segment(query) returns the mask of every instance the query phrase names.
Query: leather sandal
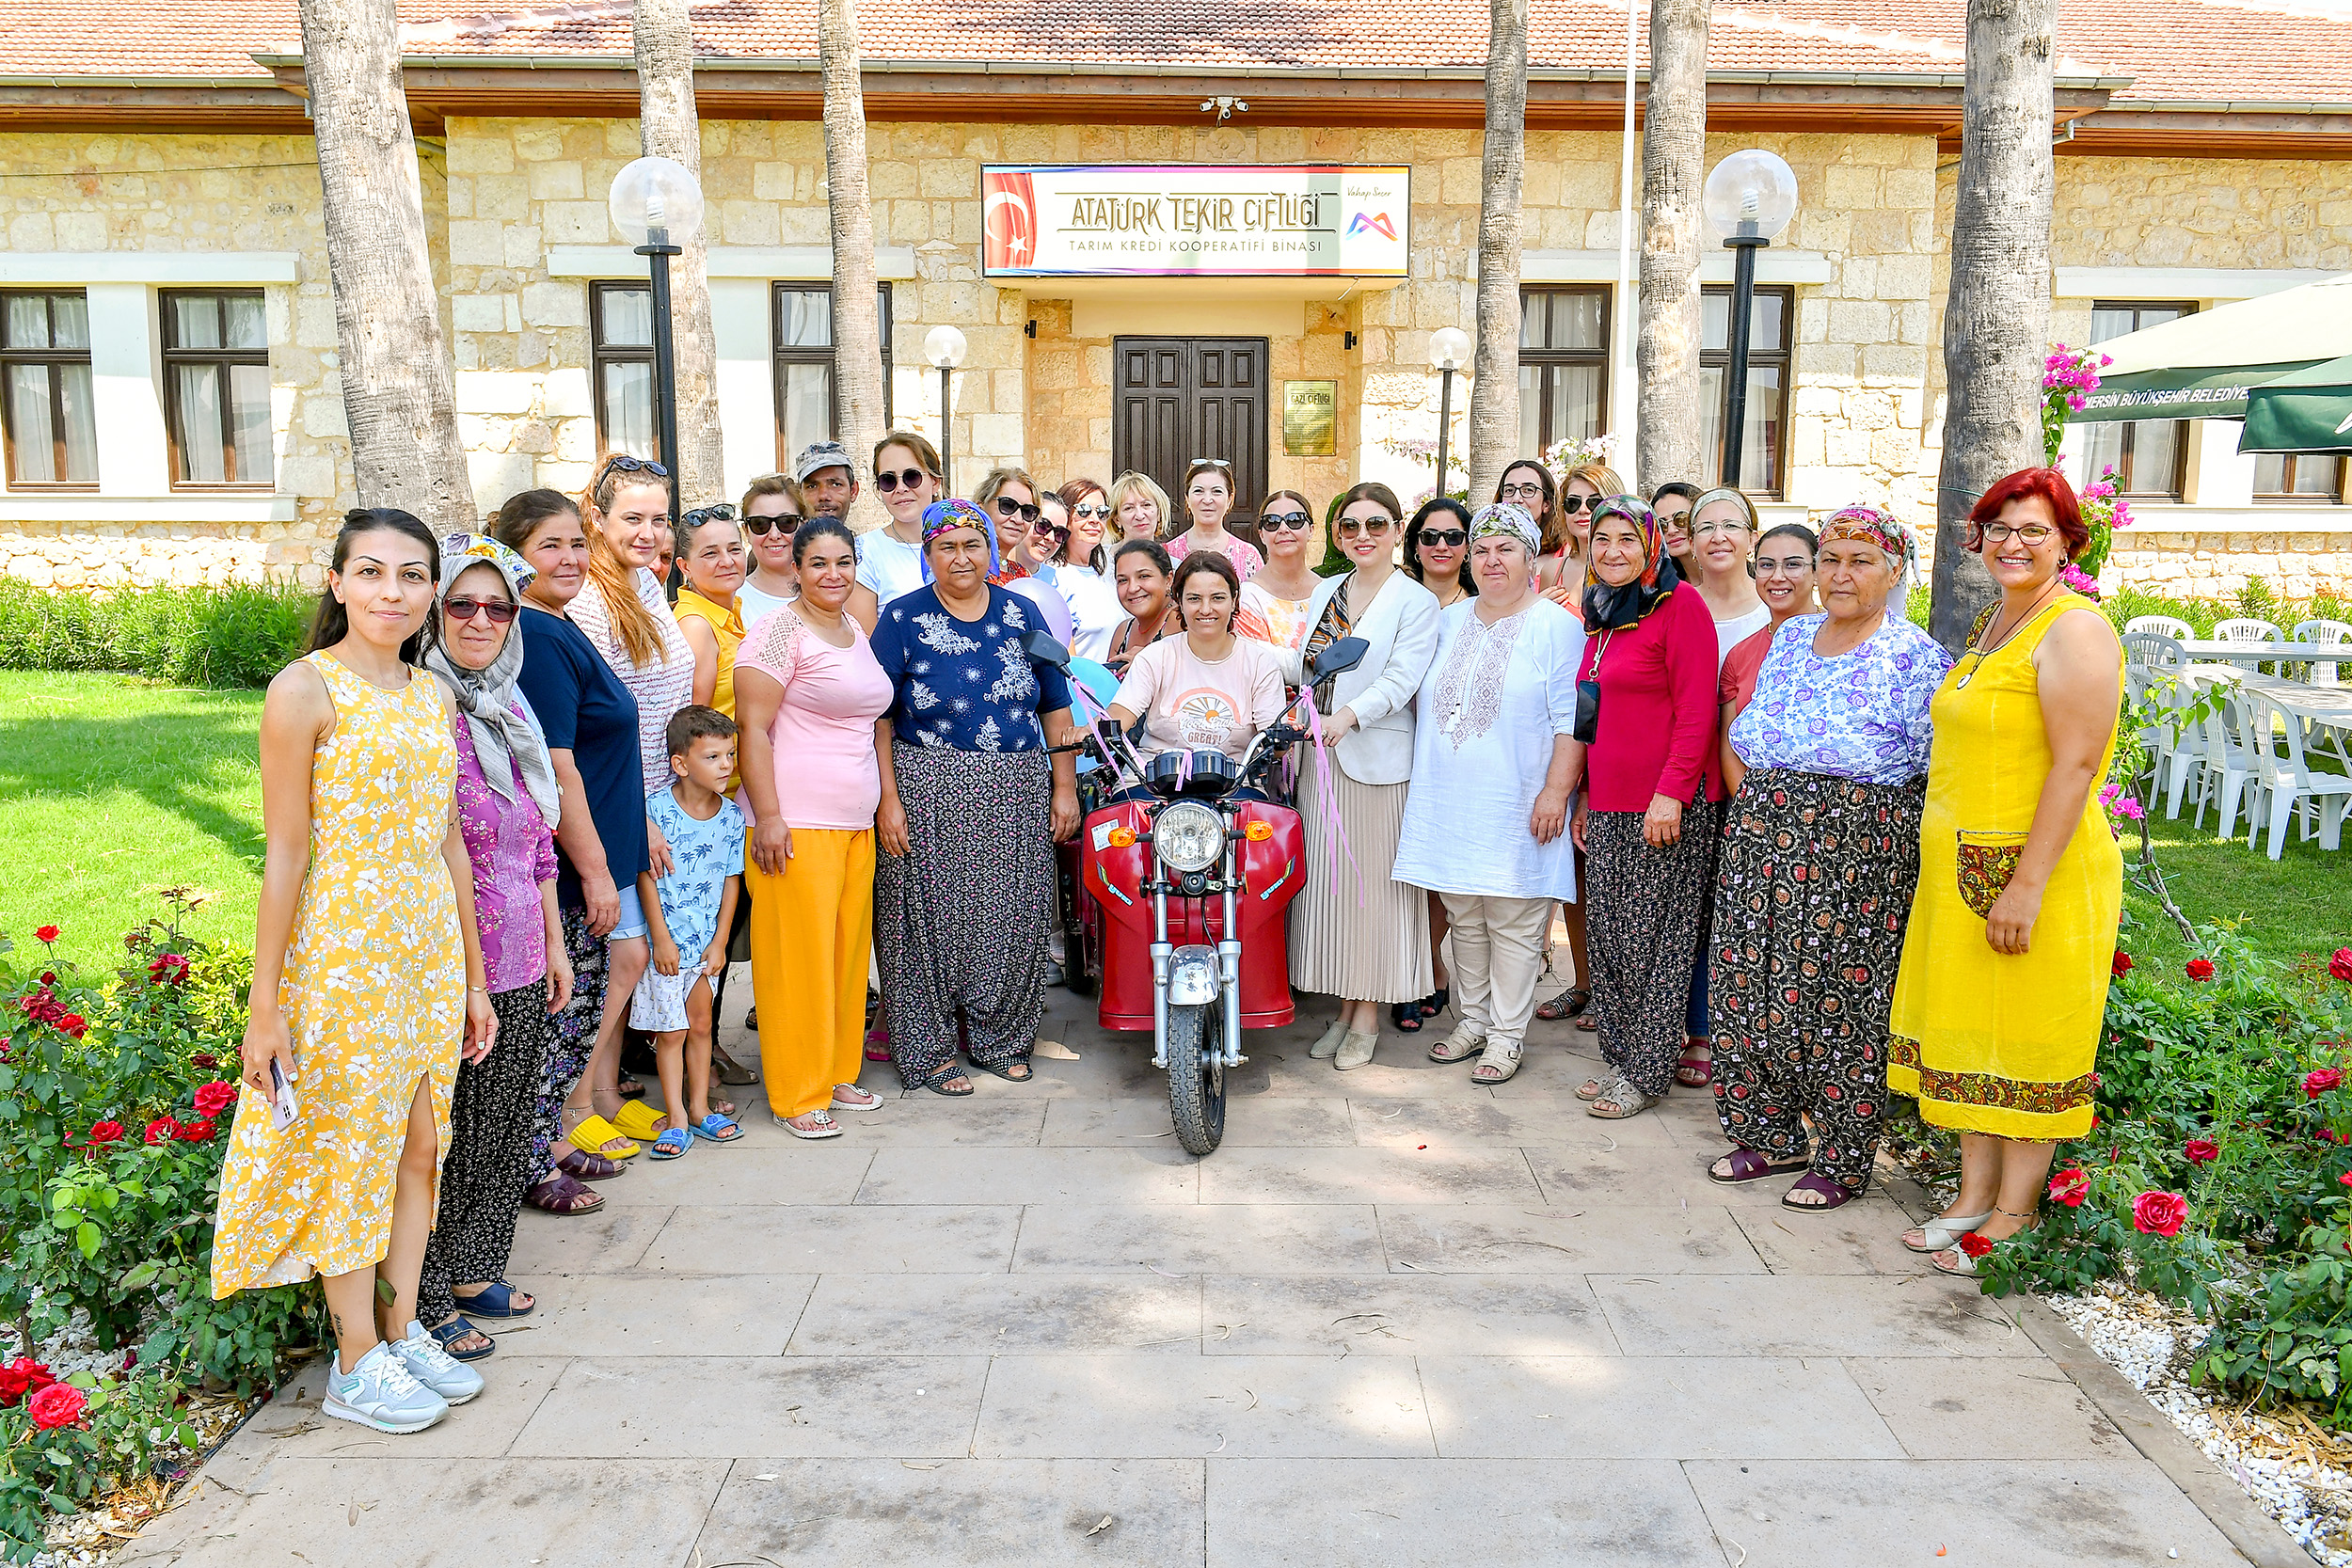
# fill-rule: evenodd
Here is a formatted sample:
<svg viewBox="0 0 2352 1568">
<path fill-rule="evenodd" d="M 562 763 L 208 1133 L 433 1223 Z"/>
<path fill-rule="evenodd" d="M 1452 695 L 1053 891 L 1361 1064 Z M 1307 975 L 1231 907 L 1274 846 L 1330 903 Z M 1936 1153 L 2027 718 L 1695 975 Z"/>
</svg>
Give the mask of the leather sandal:
<svg viewBox="0 0 2352 1568">
<path fill-rule="evenodd" d="M 1422 1029 L 1425 1016 L 1422 1001 L 1409 1001 L 1392 1005 L 1391 1008 L 1392 1024 L 1399 1032 L 1407 1034 L 1418 1033 Z"/>
<path fill-rule="evenodd" d="M 1606 1091 L 1593 1100 L 1588 1106 L 1588 1116 L 1601 1119 L 1628 1119 L 1654 1106 L 1662 1097 L 1646 1094 L 1620 1075 L 1611 1084 Z"/>
<path fill-rule="evenodd" d="M 1791 1185 L 1789 1193 L 1804 1192 L 1818 1196 L 1823 1200 L 1815 1204 L 1792 1200 L 1790 1196 L 1785 1194 L 1780 1205 L 1785 1209 L 1802 1212 L 1822 1212 L 1841 1207 L 1858 1195 L 1838 1182 L 1817 1172 L 1809 1171 Z"/>
<path fill-rule="evenodd" d="M 1948 1250 L 1955 1246 L 1960 1236 L 1973 1232 L 1990 1219 L 1994 1211 L 1989 1210 L 1983 1213 L 1973 1215 L 1948 1215 L 1933 1217 L 1915 1228 L 1921 1237 L 1920 1243 L 1913 1243 L 1908 1231 L 1901 1238 L 1903 1244 L 1914 1252 L 1927 1254 Z"/>
<path fill-rule="evenodd" d="M 1490 1036 L 1485 1046 L 1477 1065 L 1472 1069 L 1471 1081 L 1480 1085 L 1494 1085 L 1508 1082 L 1518 1071 L 1524 1049 L 1521 1042 Z"/>
<path fill-rule="evenodd" d="M 1585 1011 L 1591 1002 L 1589 989 L 1573 987 L 1538 1005 L 1534 1017 L 1547 1021 L 1560 1021 L 1578 1017 Z"/>
<path fill-rule="evenodd" d="M 1712 1058 L 1702 1058 L 1691 1054 L 1687 1052 L 1678 1059 L 1675 1073 L 1675 1082 L 1685 1087 L 1696 1089 L 1709 1086 L 1712 1082 Z"/>
<path fill-rule="evenodd" d="M 1709 1164 L 1708 1170 L 1708 1179 L 1718 1184 L 1738 1184 L 1809 1168 L 1809 1160 L 1804 1158 L 1776 1162 L 1754 1149 L 1740 1148 Z M 1724 1174 L 1718 1174 L 1716 1167 L 1719 1164 L 1726 1168 Z"/>
<path fill-rule="evenodd" d="M 627 1167 L 621 1163 L 599 1154 L 576 1149 L 556 1162 L 558 1170 L 580 1181 L 597 1181 L 614 1179 L 626 1173 Z"/>
<path fill-rule="evenodd" d="M 1486 1043 L 1486 1034 L 1467 1022 L 1458 1024 L 1446 1037 L 1432 1044 L 1426 1053 L 1429 1060 L 1449 1065 L 1469 1061 L 1480 1054 Z"/>
<path fill-rule="evenodd" d="M 574 1216 L 592 1212 L 605 1205 L 605 1199 L 569 1177 L 560 1173 L 546 1178 L 529 1189 L 525 1196 L 525 1202 L 537 1209 L 556 1215 Z"/>
</svg>

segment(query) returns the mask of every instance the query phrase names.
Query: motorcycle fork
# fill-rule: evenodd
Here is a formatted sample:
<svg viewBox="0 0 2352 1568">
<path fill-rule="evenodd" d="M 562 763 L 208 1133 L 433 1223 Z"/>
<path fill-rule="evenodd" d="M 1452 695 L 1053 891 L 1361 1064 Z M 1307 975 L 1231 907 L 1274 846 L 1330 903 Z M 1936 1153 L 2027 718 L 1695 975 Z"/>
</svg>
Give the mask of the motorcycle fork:
<svg viewBox="0 0 2352 1568">
<path fill-rule="evenodd" d="M 1173 947 L 1168 939 L 1168 895 L 1165 889 L 1165 870 L 1154 865 L 1162 874 L 1154 879 L 1162 884 L 1153 895 L 1153 939 L 1149 948 L 1153 980 L 1154 1068 L 1164 1070 L 1168 1068 L 1167 1048 L 1168 1019 L 1168 987 Z"/>
<path fill-rule="evenodd" d="M 1223 935 L 1217 945 L 1219 960 L 1224 1022 L 1223 1064 L 1227 1069 L 1239 1068 L 1246 1060 L 1241 1052 L 1241 1007 L 1239 969 L 1242 948 L 1238 936 L 1236 889 L 1238 879 L 1237 852 L 1230 827 L 1223 866 L 1224 892 L 1222 895 Z"/>
</svg>

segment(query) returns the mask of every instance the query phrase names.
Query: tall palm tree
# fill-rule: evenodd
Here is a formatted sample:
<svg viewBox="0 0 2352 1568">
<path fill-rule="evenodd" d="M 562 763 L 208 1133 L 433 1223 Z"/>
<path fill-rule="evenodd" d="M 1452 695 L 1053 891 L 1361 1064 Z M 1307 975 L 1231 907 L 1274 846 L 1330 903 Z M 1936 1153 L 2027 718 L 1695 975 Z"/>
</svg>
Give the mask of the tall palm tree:
<svg viewBox="0 0 2352 1568">
<path fill-rule="evenodd" d="M 2058 0 L 1968 0 L 1963 135 L 1951 240 L 1951 270 L 1942 334 L 1947 392 L 1938 490 L 1931 630 L 1941 643 L 1957 653 L 1995 589 L 1980 562 L 1963 549 L 1965 515 L 1997 478 L 2041 462 L 2040 379 L 2048 331 L 2053 189 L 2053 64 Z"/>
<path fill-rule="evenodd" d="M 721 497 L 724 483 L 705 230 L 698 226 L 670 263 L 673 314 L 673 345 L 679 451 L 664 454 L 674 467 L 682 506 L 706 503 Z M 641 91 L 641 149 L 644 155 L 665 157 L 700 175 L 700 135 L 693 85 L 693 46 L 687 0 L 636 0 L 633 9 L 633 47 Z"/>
<path fill-rule="evenodd" d="M 1479 230 L 1474 372 L 1470 418 L 1470 493 L 1474 501 L 1491 497 L 1520 439 L 1518 356 L 1520 323 L 1521 201 L 1528 61 L 1528 0 L 1489 0 L 1490 29 L 1486 77 L 1486 100 Z"/>
<path fill-rule="evenodd" d="M 823 116 L 833 264 L 833 307 L 836 412 L 841 439 L 861 466 L 883 431 L 886 367 L 882 363 L 872 210 L 870 201 L 858 26 L 854 0 L 818 0 L 818 33 L 824 98 Z M 887 516 L 869 486 L 862 489 L 852 519 L 860 529 L 880 525 Z"/>
<path fill-rule="evenodd" d="M 1705 180 L 1706 71 L 1711 0 L 1651 0 L 1649 22 L 1649 79 L 1643 123 L 1643 200 L 1637 344 L 1638 407 L 1635 471 L 1647 487 L 1667 480 L 1695 480 L 1702 470 L 1700 404 L 1702 193 Z"/>
<path fill-rule="evenodd" d="M 480 521 L 454 415 L 452 368 L 440 325 L 428 251 L 412 127 L 405 100 L 394 0 L 300 0 L 299 14 L 315 144 L 320 166 L 329 277 L 337 316 L 341 379 L 358 501 L 409 511 L 438 531 L 474 530 Z"/>
</svg>

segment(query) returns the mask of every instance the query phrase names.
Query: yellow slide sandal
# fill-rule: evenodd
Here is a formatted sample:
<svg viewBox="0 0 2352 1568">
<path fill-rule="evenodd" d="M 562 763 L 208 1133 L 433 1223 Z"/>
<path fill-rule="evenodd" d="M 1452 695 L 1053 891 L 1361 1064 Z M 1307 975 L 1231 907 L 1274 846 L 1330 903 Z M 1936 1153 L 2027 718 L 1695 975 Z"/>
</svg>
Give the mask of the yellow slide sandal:
<svg viewBox="0 0 2352 1568">
<path fill-rule="evenodd" d="M 662 1113 L 644 1101 L 633 1099 L 625 1101 L 612 1122 L 624 1136 L 645 1143 L 652 1143 L 662 1131 Z"/>
<path fill-rule="evenodd" d="M 576 1148 L 624 1161 L 636 1157 L 643 1151 L 641 1146 L 628 1138 L 618 1129 L 600 1116 L 592 1114 L 576 1124 L 565 1137 Z"/>
</svg>

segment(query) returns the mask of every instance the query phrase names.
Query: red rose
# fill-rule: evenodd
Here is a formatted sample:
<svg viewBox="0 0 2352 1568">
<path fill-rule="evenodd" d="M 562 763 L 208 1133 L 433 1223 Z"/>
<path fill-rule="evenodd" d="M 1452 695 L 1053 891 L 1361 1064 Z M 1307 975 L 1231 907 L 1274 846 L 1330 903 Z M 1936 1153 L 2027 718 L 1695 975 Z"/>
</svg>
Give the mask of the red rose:
<svg viewBox="0 0 2352 1568">
<path fill-rule="evenodd" d="M 74 1039 L 82 1038 L 87 1028 L 87 1022 L 80 1015 L 69 1012 L 62 1014 L 55 1020 L 56 1026 Z"/>
<path fill-rule="evenodd" d="M 2338 1178 L 2340 1183 L 2352 1187 L 2352 1170 L 2348 1170 Z"/>
<path fill-rule="evenodd" d="M 232 1104 L 237 1097 L 238 1090 L 236 1085 L 228 1082 L 215 1080 L 199 1086 L 194 1093 L 194 1105 L 199 1116 L 206 1118 L 215 1117 Z"/>
<path fill-rule="evenodd" d="M 2302 1086 L 2307 1099 L 2315 1099 L 2321 1094 L 2337 1088 L 2344 1082 L 2344 1074 L 2341 1069 L 2333 1068 L 2323 1068 L 2310 1072 L 2303 1081 Z"/>
<path fill-rule="evenodd" d="M 211 1053 L 199 1053 L 192 1058 L 192 1066 L 202 1070 L 216 1070 L 218 1066 L 218 1058 Z"/>
<path fill-rule="evenodd" d="M 55 943 L 60 934 L 60 928 L 55 925 L 45 925 L 37 928 L 35 933 L 37 940 L 45 944 Z"/>
<path fill-rule="evenodd" d="M 91 1125 L 86 1141 L 89 1147 L 96 1148 L 120 1141 L 126 1134 L 126 1129 L 122 1123 L 113 1120 L 103 1120 Z"/>
<path fill-rule="evenodd" d="M 87 1397 L 81 1389 L 66 1384 L 55 1383 L 31 1395 L 25 1403 L 36 1426 L 45 1431 L 74 1425 L 82 1420 L 87 1409 Z"/>
<path fill-rule="evenodd" d="M 2185 967 L 2185 974 L 2190 980 L 2201 983 L 2211 980 L 2215 974 L 2215 966 L 2210 960 L 2200 958 L 2189 960 Z"/>
<path fill-rule="evenodd" d="M 2048 1196 L 2053 1200 L 2070 1207 L 2079 1208 L 2086 1199 L 2090 1184 L 2088 1175 L 2078 1167 L 2071 1167 L 2055 1173 L 2047 1188 Z"/>
<path fill-rule="evenodd" d="M 151 1147 L 171 1141 L 177 1133 L 179 1125 L 172 1117 L 166 1116 L 151 1121 L 144 1130 L 144 1142 Z"/>
<path fill-rule="evenodd" d="M 2219 1152 L 2218 1144 L 2211 1140 L 2194 1139 L 2186 1142 L 2184 1148 L 2184 1156 L 2193 1164 L 2210 1163 L 2217 1159 Z"/>
<path fill-rule="evenodd" d="M 2135 1227 L 2143 1233 L 2170 1238 L 2177 1236 L 2186 1217 L 2187 1207 L 2185 1199 L 2178 1195 L 2150 1190 L 2139 1195 L 2134 1201 L 2133 1212 Z"/>
<path fill-rule="evenodd" d="M 1993 1250 L 1994 1243 L 1980 1234 L 1973 1231 L 1962 1235 L 1958 1240 L 1959 1250 L 1971 1259 L 1981 1259 Z"/>
<path fill-rule="evenodd" d="M 2329 974 L 2342 981 L 2352 982 L 2352 947 L 2339 948 L 2331 955 L 2328 966 Z"/>
<path fill-rule="evenodd" d="M 21 1355 L 15 1360 L 0 1364 L 0 1407 L 13 1406 L 29 1395 L 56 1382 L 48 1366 Z"/>
<path fill-rule="evenodd" d="M 188 960 L 182 955 L 167 953 L 158 957 L 150 965 L 151 982 L 158 984 L 179 984 L 184 982 L 188 975 L 190 967 Z"/>
<path fill-rule="evenodd" d="M 2111 964 L 2111 974 L 2119 978 L 2128 973 L 2134 966 L 2134 961 L 2126 952 L 2119 948 L 2115 951 Z"/>
<path fill-rule="evenodd" d="M 179 1125 L 172 1135 L 179 1141 L 193 1142 L 211 1141 L 216 1134 L 216 1130 L 213 1121 L 209 1119 L 200 1119 Z"/>
<path fill-rule="evenodd" d="M 54 971 L 43 971 L 40 976 L 41 984 L 45 986 L 54 986 L 56 982 L 57 977 Z"/>
</svg>

